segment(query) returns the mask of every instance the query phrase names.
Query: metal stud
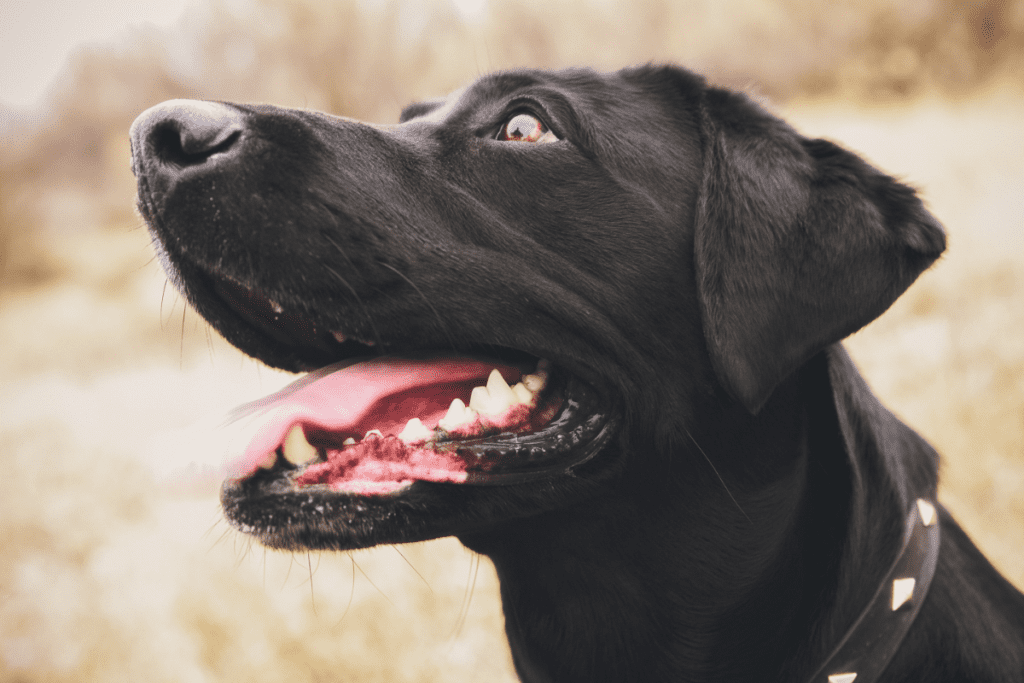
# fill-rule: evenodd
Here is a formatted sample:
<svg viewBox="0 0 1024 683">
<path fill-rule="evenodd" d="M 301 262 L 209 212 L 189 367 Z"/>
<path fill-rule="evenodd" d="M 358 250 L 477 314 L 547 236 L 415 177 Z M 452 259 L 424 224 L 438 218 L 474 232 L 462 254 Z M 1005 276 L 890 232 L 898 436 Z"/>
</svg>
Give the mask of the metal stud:
<svg viewBox="0 0 1024 683">
<path fill-rule="evenodd" d="M 828 683 L 853 683 L 857 677 L 857 673 L 841 673 L 828 676 Z"/>
<path fill-rule="evenodd" d="M 914 578 L 906 578 L 902 579 L 896 579 L 893 581 L 892 594 L 892 610 L 895 611 L 912 599 L 915 585 L 916 582 Z"/>
<path fill-rule="evenodd" d="M 927 527 L 931 526 L 935 521 L 936 513 L 935 507 L 929 502 L 923 499 L 918 499 L 917 504 L 921 517 L 923 525 Z"/>
</svg>

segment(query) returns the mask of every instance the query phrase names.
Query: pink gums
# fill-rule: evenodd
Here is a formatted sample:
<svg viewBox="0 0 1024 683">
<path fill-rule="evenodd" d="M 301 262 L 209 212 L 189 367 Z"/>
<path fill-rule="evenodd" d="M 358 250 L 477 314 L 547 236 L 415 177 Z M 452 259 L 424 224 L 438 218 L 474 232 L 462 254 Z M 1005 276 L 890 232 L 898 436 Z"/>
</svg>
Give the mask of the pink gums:
<svg viewBox="0 0 1024 683">
<path fill-rule="evenodd" d="M 423 449 L 405 443 L 396 437 L 370 435 L 355 445 L 339 450 L 329 450 L 327 462 L 310 465 L 295 481 L 299 487 L 326 483 L 336 489 L 368 494 L 389 492 L 417 480 L 460 483 L 467 478 L 465 463 L 454 454 Z"/>
<path fill-rule="evenodd" d="M 372 434 L 355 444 L 339 450 L 331 449 L 327 451 L 328 461 L 311 465 L 294 481 L 299 487 L 326 483 L 335 489 L 367 495 L 389 493 L 417 480 L 439 482 L 461 483 L 467 479 L 467 465 L 463 459 L 449 450 L 437 450 L 422 448 L 423 442 L 408 444 L 393 435 L 379 436 Z M 481 435 L 486 431 L 509 430 L 528 426 L 532 407 L 520 404 L 510 408 L 500 416 L 479 416 L 472 422 L 452 430 L 449 435 L 464 438 Z"/>
<path fill-rule="evenodd" d="M 407 445 L 395 436 L 410 418 L 418 416 L 428 429 L 434 429 L 454 398 L 467 399 L 474 386 L 483 386 L 494 364 L 463 358 L 424 360 L 382 358 L 353 365 L 310 381 L 300 380 L 293 386 L 259 402 L 259 410 L 267 413 L 244 454 L 228 464 L 229 477 L 242 480 L 256 472 L 262 462 L 282 445 L 286 436 L 297 423 L 308 434 L 330 434 L 336 443 L 349 436 L 358 439 L 371 429 L 382 431 L 383 438 L 371 435 L 351 447 L 327 449 L 328 461 L 311 465 L 295 480 L 298 485 L 328 484 L 337 489 L 369 494 L 390 492 L 415 480 L 457 482 L 466 480 L 466 464 L 454 453 L 424 449 L 418 444 Z M 490 429 L 514 429 L 530 422 L 531 406 L 516 405 L 502 415 L 475 421 L 454 431 L 452 436 L 469 437 Z M 513 366 L 496 366 L 506 382 L 516 382 L 522 373 Z"/>
</svg>

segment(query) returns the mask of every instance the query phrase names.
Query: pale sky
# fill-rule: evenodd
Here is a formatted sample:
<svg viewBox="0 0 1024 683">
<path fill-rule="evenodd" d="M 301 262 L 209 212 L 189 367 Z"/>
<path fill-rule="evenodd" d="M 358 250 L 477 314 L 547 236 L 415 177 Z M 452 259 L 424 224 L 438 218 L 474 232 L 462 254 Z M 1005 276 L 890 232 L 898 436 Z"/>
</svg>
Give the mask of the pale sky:
<svg viewBox="0 0 1024 683">
<path fill-rule="evenodd" d="M 28 108 L 37 103 L 76 47 L 83 44 L 115 42 L 132 29 L 149 24 L 164 28 L 172 26 L 182 14 L 190 0 L 13 0 L 3 0 L 0 4 L 0 103 L 17 108 Z"/>
<path fill-rule="evenodd" d="M 76 48 L 84 44 L 115 43 L 122 37 L 146 25 L 170 29 L 187 10 L 196 12 L 197 6 L 206 5 L 206 0 L 0 0 L 0 106 L 28 109 L 37 104 Z M 467 17 L 479 13 L 487 0 L 453 0 L 455 4 Z M 380 4 L 383 0 L 362 0 L 369 5 Z M 245 0 L 228 0 L 228 4 L 245 4 Z"/>
</svg>

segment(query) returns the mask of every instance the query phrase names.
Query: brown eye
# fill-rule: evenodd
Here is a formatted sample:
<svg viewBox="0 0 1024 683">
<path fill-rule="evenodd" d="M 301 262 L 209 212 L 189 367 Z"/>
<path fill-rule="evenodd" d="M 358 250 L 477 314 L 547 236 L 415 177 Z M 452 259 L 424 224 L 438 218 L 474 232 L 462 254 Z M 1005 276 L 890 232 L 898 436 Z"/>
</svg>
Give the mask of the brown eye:
<svg viewBox="0 0 1024 683">
<path fill-rule="evenodd" d="M 498 140 L 504 141 L 525 142 L 533 143 L 540 142 L 551 142 L 557 139 L 538 118 L 526 113 L 521 113 L 514 116 L 504 124 L 498 135 Z"/>
</svg>

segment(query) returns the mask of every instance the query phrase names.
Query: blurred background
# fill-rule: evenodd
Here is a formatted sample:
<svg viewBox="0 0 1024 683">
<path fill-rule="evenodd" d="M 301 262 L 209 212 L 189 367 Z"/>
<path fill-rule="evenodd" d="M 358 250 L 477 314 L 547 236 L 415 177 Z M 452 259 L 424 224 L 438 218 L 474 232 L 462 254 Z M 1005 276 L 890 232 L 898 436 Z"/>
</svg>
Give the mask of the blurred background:
<svg viewBox="0 0 1024 683">
<path fill-rule="evenodd" d="M 392 123 L 407 102 L 446 93 L 485 72 L 501 68 L 588 65 L 607 70 L 649 61 L 677 62 L 758 97 L 807 135 L 830 138 L 915 186 L 949 231 L 950 251 L 885 315 L 847 344 L 885 403 L 933 442 L 944 456 L 941 498 L 1001 571 L 1024 588 L 1024 131 L 1024 3 L 1007 0 L 803 0 L 405 0 L 242 0 L 148 4 L 12 0 L 0 9 L 0 550 L 0 681 L 171 681 L 513 681 L 492 568 L 451 540 L 346 554 L 289 555 L 262 550 L 220 522 L 210 433 L 229 408 L 283 386 L 291 378 L 247 360 L 220 340 L 166 284 L 135 208 L 127 130 L 136 114 L 171 97 L 270 102 Z"/>
</svg>

